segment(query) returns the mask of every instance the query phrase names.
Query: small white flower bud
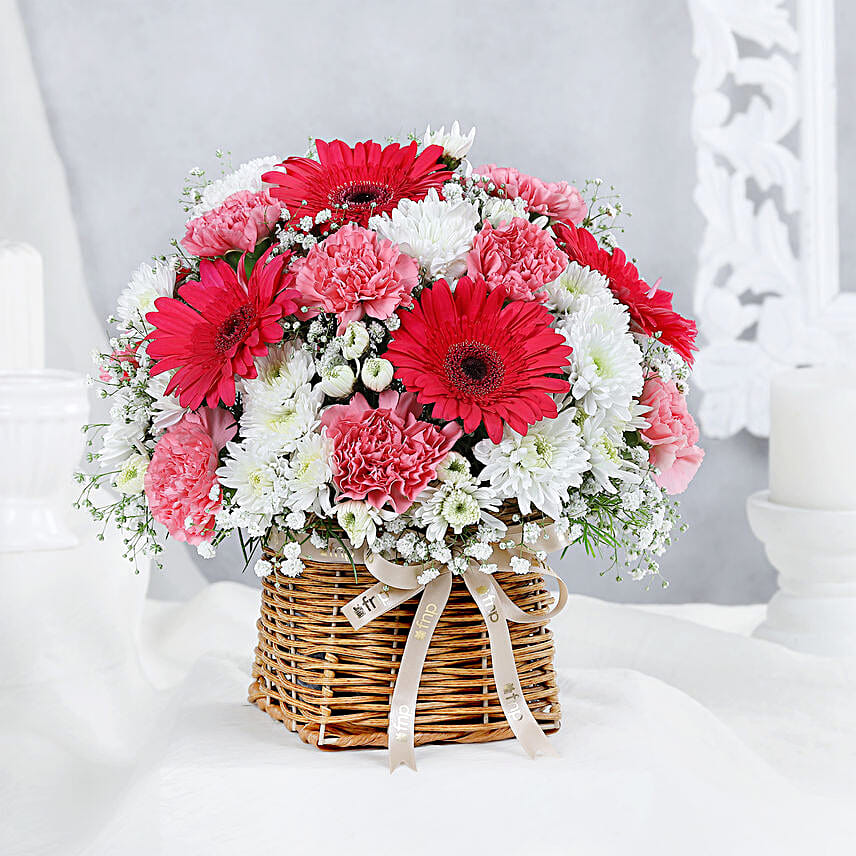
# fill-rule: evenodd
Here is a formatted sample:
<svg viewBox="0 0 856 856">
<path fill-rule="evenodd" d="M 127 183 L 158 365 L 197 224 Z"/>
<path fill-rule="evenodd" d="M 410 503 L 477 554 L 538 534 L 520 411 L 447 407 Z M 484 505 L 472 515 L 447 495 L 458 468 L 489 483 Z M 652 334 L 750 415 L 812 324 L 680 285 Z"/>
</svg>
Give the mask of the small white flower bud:
<svg viewBox="0 0 856 856">
<path fill-rule="evenodd" d="M 361 356 L 365 351 L 369 344 L 369 334 L 365 324 L 359 321 L 349 323 L 342 338 L 342 355 L 347 359 L 355 359 Z"/>
<path fill-rule="evenodd" d="M 366 387 L 374 391 L 379 392 L 389 387 L 393 377 L 394 372 L 394 368 L 391 362 L 382 358 L 372 358 L 366 360 L 362 368 L 361 375 L 362 380 Z"/>
<path fill-rule="evenodd" d="M 323 375 L 319 385 L 325 394 L 335 398 L 342 398 L 350 394 L 353 389 L 356 378 L 352 369 L 346 365 L 339 365 L 332 367 Z"/>
</svg>

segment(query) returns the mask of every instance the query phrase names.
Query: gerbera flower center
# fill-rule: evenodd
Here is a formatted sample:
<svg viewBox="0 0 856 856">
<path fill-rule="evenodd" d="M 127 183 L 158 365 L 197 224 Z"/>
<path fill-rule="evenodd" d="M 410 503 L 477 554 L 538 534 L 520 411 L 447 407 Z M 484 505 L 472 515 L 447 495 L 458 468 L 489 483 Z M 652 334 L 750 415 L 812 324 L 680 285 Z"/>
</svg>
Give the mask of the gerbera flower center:
<svg viewBox="0 0 856 856">
<path fill-rule="evenodd" d="M 228 353 L 238 344 L 242 342 L 251 328 L 255 318 L 253 307 L 249 304 L 244 304 L 227 317 L 220 327 L 216 338 L 215 347 L 221 353 Z"/>
<path fill-rule="evenodd" d="M 357 206 L 382 205 L 390 201 L 393 196 L 392 190 L 387 185 L 368 181 L 352 181 L 338 187 L 330 193 L 329 200 L 332 206 L 339 207 L 350 205 Z"/>
<path fill-rule="evenodd" d="M 448 381 L 459 390 L 475 397 L 481 397 L 489 394 L 499 387 L 505 375 L 505 369 L 501 356 L 492 348 L 482 342 L 464 341 L 453 344 L 447 352 L 444 362 L 444 367 Z"/>
</svg>

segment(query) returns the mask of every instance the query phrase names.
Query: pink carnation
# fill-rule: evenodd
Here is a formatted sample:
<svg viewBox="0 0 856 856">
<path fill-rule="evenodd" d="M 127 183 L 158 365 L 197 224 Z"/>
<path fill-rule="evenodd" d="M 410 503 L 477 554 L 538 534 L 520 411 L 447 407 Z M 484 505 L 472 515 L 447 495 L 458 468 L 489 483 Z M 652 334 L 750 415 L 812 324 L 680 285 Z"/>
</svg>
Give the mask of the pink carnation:
<svg viewBox="0 0 856 856">
<path fill-rule="evenodd" d="M 349 323 L 367 315 L 382 320 L 388 318 L 400 307 L 410 307 L 414 303 L 411 293 L 418 281 L 418 266 L 414 259 L 400 252 L 397 246 L 355 223 L 348 223 L 320 244 L 315 245 L 297 271 L 295 286 L 309 310 L 303 317 L 311 317 L 321 311 L 337 314 L 339 321 L 338 333 L 342 333 Z"/>
<path fill-rule="evenodd" d="M 157 443 L 145 477 L 145 492 L 154 519 L 165 526 L 174 539 L 196 545 L 212 539 L 214 528 L 214 517 L 221 504 L 219 485 L 215 474 L 220 450 L 237 433 L 234 418 L 227 410 L 202 408 L 196 413 L 188 413 L 176 424 L 167 430 Z"/>
<path fill-rule="evenodd" d="M 535 177 L 524 174 L 513 168 L 488 164 L 479 167 L 476 171 L 480 175 L 488 177 L 499 187 L 503 187 L 509 198 L 520 197 L 526 201 L 531 211 L 546 215 L 552 219 L 569 221 L 578 226 L 586 216 L 587 207 L 578 189 L 566 182 L 545 182 Z"/>
<path fill-rule="evenodd" d="M 568 258 L 545 230 L 522 218 L 516 218 L 495 228 L 487 223 L 477 235 L 472 248 L 467 257 L 467 275 L 472 279 L 483 275 L 490 290 L 504 285 L 510 299 L 544 301 L 547 295 L 538 292 L 544 285 L 556 279 L 568 265 Z"/>
<path fill-rule="evenodd" d="M 641 433 L 643 437 L 650 445 L 649 462 L 660 470 L 654 477 L 655 482 L 671 495 L 683 492 L 699 468 L 704 455 L 703 450 L 695 444 L 699 438 L 699 431 L 692 417 L 688 412 L 685 398 L 673 381 L 664 382 L 658 375 L 648 375 L 639 403 L 651 409 L 643 416 L 651 425 Z"/>
<path fill-rule="evenodd" d="M 333 445 L 331 460 L 334 480 L 343 497 L 362 500 L 379 509 L 389 503 L 398 514 L 408 509 L 418 495 L 436 476 L 436 469 L 463 432 L 456 423 L 448 423 L 441 429 L 416 418 L 422 412 L 414 393 L 399 394 L 391 389 L 380 394 L 378 409 L 371 408 L 362 394 L 357 393 L 348 404 L 328 407 L 321 416 Z"/>
<path fill-rule="evenodd" d="M 255 192 L 243 190 L 230 195 L 222 204 L 187 223 L 187 232 L 181 243 L 186 250 L 195 255 L 208 258 L 222 255 L 231 250 L 253 252 L 258 241 L 270 234 L 280 216 L 281 210 L 280 204 L 272 199 L 267 191 Z"/>
</svg>

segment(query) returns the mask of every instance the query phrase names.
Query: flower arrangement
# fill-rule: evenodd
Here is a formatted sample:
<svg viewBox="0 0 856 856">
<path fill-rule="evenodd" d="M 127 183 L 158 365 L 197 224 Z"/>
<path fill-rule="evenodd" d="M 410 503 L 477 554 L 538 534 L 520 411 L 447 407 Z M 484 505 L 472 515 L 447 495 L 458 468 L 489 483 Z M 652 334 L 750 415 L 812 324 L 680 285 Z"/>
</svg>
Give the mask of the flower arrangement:
<svg viewBox="0 0 856 856">
<path fill-rule="evenodd" d="M 535 545 L 544 520 L 589 553 L 606 550 L 636 578 L 652 574 L 680 519 L 672 495 L 684 489 L 702 461 L 697 429 L 684 400 L 696 337 L 695 324 L 673 311 L 670 294 L 646 282 L 615 242 L 622 205 L 594 179 L 581 190 L 565 182 L 547 182 L 495 164 L 473 167 L 467 159 L 475 134 L 463 135 L 457 124 L 406 143 L 315 141 L 306 157 L 256 159 L 212 182 L 195 169 L 185 190 L 187 232 L 170 253 L 138 268 L 119 300 L 109 352 L 98 354 L 100 393 L 111 400 L 109 423 L 89 428 L 90 456 L 98 471 L 77 476 L 84 486 L 81 502 L 96 518 L 122 528 L 129 553 L 157 557 L 165 535 L 193 545 L 208 558 L 228 536 L 238 537 L 248 562 L 275 529 L 283 548 L 254 561 L 257 575 L 302 573 L 301 543 L 324 549 L 331 541 L 397 562 L 424 564 L 423 583 L 442 570 L 460 573 L 474 561 L 484 574 L 496 571 L 488 559 L 512 522 L 520 525 L 523 543 Z M 97 486 L 117 488 L 118 498 L 99 505 Z M 525 574 L 531 561 L 515 554 L 513 569 Z"/>
</svg>

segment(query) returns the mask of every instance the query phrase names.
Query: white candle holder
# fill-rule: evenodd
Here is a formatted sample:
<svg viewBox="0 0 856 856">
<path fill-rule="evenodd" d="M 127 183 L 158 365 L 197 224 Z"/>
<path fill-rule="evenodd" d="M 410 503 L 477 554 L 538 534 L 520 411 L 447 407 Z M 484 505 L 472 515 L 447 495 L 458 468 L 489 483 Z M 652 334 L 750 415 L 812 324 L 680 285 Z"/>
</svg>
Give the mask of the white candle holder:
<svg viewBox="0 0 856 856">
<path fill-rule="evenodd" d="M 74 469 L 82 455 L 84 440 L 81 430 L 89 411 L 85 377 L 68 371 L 35 369 L 18 371 L 0 371 L 0 552 L 44 550 L 72 547 L 79 542 L 69 526 L 68 494 Z"/>
<path fill-rule="evenodd" d="M 768 604 L 766 618 L 753 635 L 807 653 L 828 656 L 856 656 L 856 510 L 826 510 L 799 508 L 771 502 L 767 490 L 754 493 L 747 501 L 747 514 L 753 533 L 764 543 L 766 554 L 778 573 L 778 590 Z"/>
</svg>

